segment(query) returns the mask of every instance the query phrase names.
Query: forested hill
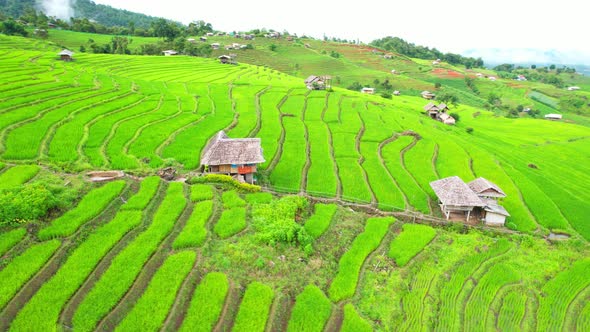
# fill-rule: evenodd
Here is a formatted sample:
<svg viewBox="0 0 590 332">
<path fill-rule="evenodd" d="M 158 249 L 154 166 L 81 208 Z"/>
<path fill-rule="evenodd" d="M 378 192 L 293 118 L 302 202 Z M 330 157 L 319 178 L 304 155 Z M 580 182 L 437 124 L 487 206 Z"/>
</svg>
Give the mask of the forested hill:
<svg viewBox="0 0 590 332">
<path fill-rule="evenodd" d="M 386 50 L 402 54 L 413 58 L 426 59 L 440 59 L 446 62 L 456 65 L 460 64 L 465 65 L 468 69 L 472 68 L 483 67 L 484 63 L 481 58 L 465 57 L 458 54 L 450 53 L 443 53 L 435 48 L 431 48 L 410 43 L 398 37 L 392 37 L 391 36 L 375 40 L 369 44 L 373 46 Z"/>
<path fill-rule="evenodd" d="M 73 0 L 73 7 L 74 17 L 79 18 L 86 18 L 90 20 L 94 20 L 99 23 L 106 26 L 122 26 L 127 27 L 130 22 L 134 22 L 134 27 L 139 28 L 149 28 L 151 23 L 156 21 L 160 18 L 121 9 L 117 9 L 106 5 L 96 4 L 92 1 L 88 0 Z M 40 9 L 36 0 L 0 0 L 0 13 L 13 17 L 21 17 L 28 9 Z"/>
</svg>

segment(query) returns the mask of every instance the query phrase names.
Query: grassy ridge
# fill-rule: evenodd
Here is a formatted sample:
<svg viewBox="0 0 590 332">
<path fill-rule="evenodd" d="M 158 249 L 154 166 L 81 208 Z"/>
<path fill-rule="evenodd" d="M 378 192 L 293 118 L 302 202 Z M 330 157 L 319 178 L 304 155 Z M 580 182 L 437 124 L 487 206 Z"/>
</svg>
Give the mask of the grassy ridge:
<svg viewBox="0 0 590 332">
<path fill-rule="evenodd" d="M 377 248 L 386 234 L 390 225 L 396 220 L 391 217 L 384 217 L 382 218 L 370 218 L 367 220 L 364 232 L 358 235 L 353 242 L 349 249 L 340 259 L 338 273 L 331 283 L 329 290 L 330 299 L 335 302 L 352 297 L 356 289 L 357 284 L 362 265 L 369 254 Z"/>
<path fill-rule="evenodd" d="M 229 288 L 229 284 L 225 274 L 216 272 L 213 272 L 206 275 L 201 281 L 197 287 L 191 299 L 190 307 L 179 330 L 185 332 L 193 331 L 206 332 L 212 330 L 216 322 L 219 320 Z"/>
<path fill-rule="evenodd" d="M 15 245 L 25 236 L 27 232 L 25 228 L 18 228 L 12 230 L 5 233 L 0 234 L 0 257 L 2 256 Z"/>
<path fill-rule="evenodd" d="M 274 296 L 274 291 L 268 286 L 258 282 L 252 282 L 247 288 L 243 298 L 240 304 L 239 310 L 235 319 L 232 331 L 240 332 L 241 331 L 248 332 L 265 331 L 266 323 L 268 319 L 270 309 Z"/>
<path fill-rule="evenodd" d="M 56 326 L 60 313 L 69 299 L 82 284 L 107 252 L 130 230 L 140 224 L 142 216 L 141 211 L 122 211 L 117 214 L 114 219 L 94 232 L 77 248 L 72 253 L 64 264 L 51 279 L 47 281 L 27 303 L 18 314 L 10 328 L 15 331 L 24 330 L 32 324 L 41 330 L 51 330 Z"/>
<path fill-rule="evenodd" d="M 19 165 L 10 168 L 0 174 L 0 190 L 7 189 L 15 188 L 25 183 L 34 177 L 39 171 L 40 167 L 36 165 Z M 4 167 L 0 167 L 1 170 Z"/>
<path fill-rule="evenodd" d="M 304 226 L 307 233 L 311 235 L 315 239 L 319 238 L 329 227 L 332 220 L 336 212 L 337 208 L 337 204 L 323 204 L 319 203 L 314 206 L 315 211 L 313 215 L 306 221 Z"/>
<path fill-rule="evenodd" d="M 398 266 L 404 266 L 426 246 L 436 235 L 436 231 L 431 227 L 425 225 L 413 224 L 404 224 L 402 227 L 403 231 L 391 242 L 390 249 L 388 254 L 390 258 L 393 258 Z"/>
<path fill-rule="evenodd" d="M 18 256 L 13 259 L 5 268 L 0 271 L 0 308 L 3 308 L 7 303 L 17 292 L 49 259 L 62 243 L 58 240 L 54 240 L 34 245 Z"/>
<path fill-rule="evenodd" d="M 161 328 L 176 297 L 179 288 L 193 266 L 196 259 L 196 253 L 185 251 L 169 256 L 153 277 L 145 291 L 136 303 L 134 307 L 117 327 L 115 331 L 157 331 Z"/>
<path fill-rule="evenodd" d="M 296 298 L 294 307 L 293 307 L 289 321 L 287 331 L 290 332 L 322 332 L 332 312 L 332 305 L 330 301 L 322 291 L 316 285 L 308 285 Z"/>
<path fill-rule="evenodd" d="M 80 226 L 89 221 L 101 213 L 111 201 L 120 194 L 125 186 L 125 181 L 115 181 L 105 184 L 104 186 L 94 189 L 84 196 L 75 208 L 69 210 L 61 217 L 52 221 L 51 225 L 41 230 L 38 235 L 40 239 L 45 240 L 57 237 L 62 237 L 72 235 Z"/>
<path fill-rule="evenodd" d="M 145 263 L 155 251 L 159 245 L 172 230 L 176 221 L 186 206 L 186 201 L 183 191 L 183 184 L 174 181 L 168 187 L 166 195 L 155 214 L 152 222 L 148 228 L 134 239 L 131 243 L 114 258 L 110 265 L 81 303 L 74 315 L 73 320 L 74 328 L 83 331 L 89 331 L 114 307 L 129 288 L 143 267 Z"/>
</svg>

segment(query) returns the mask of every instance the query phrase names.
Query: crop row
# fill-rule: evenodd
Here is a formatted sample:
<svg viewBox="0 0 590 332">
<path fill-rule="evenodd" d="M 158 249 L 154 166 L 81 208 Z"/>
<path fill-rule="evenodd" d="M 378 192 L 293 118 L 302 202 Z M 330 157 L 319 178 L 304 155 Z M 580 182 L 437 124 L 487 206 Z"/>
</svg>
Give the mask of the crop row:
<svg viewBox="0 0 590 332">
<path fill-rule="evenodd" d="M 229 290 L 229 283 L 225 274 L 217 272 L 211 272 L 204 277 L 196 288 L 191 298 L 190 305 L 179 331 L 188 332 L 207 332 L 212 331 L 215 324 L 219 319 Z"/>
<path fill-rule="evenodd" d="M 21 241 L 27 233 L 26 228 L 17 228 L 10 231 L 5 232 L 0 234 L 0 258 L 9 250 L 13 247 L 20 241 Z"/>
<path fill-rule="evenodd" d="M 372 252 L 377 248 L 386 234 L 390 225 L 396 220 L 391 217 L 384 217 L 382 218 L 369 218 L 366 223 L 364 232 L 358 235 L 352 243 L 348 251 L 344 253 L 340 259 L 338 273 L 332 281 L 329 290 L 329 295 L 332 301 L 336 302 L 353 296 L 355 292 L 362 265 L 369 255 Z"/>
<path fill-rule="evenodd" d="M 425 314 L 428 309 L 426 303 L 429 294 L 434 280 L 437 275 L 435 269 L 431 266 L 431 262 L 425 262 L 416 273 L 414 273 L 411 283 L 409 285 L 407 292 L 403 294 L 402 300 L 402 304 L 404 311 L 404 320 L 399 329 L 403 331 L 414 331 L 425 330 L 424 327 L 426 324 Z"/>
<path fill-rule="evenodd" d="M 122 206 L 121 205 L 121 210 L 132 210 L 141 211 L 145 210 L 147 206 L 156 194 L 161 182 L 160 177 L 156 176 L 145 177 L 141 182 L 139 191 L 134 195 Z"/>
<path fill-rule="evenodd" d="M 181 285 L 193 266 L 196 259 L 196 252 L 185 251 L 169 256 L 166 260 L 154 275 L 145 291 L 135 304 L 132 309 L 117 327 L 115 331 L 159 331 L 167 316 L 169 311 L 172 306 Z"/>
<path fill-rule="evenodd" d="M 182 184 L 176 182 L 169 185 L 165 197 L 158 208 L 149 227 L 135 238 L 132 242 L 115 257 L 108 268 L 83 300 L 75 313 L 73 319 L 74 328 L 84 331 L 92 330 L 96 325 L 118 302 L 131 286 L 144 265 L 167 235 L 171 232 L 177 220 L 186 206 L 186 200 L 184 196 Z"/>
<path fill-rule="evenodd" d="M 521 322 L 525 315 L 527 298 L 526 293 L 519 291 L 510 291 L 502 300 L 502 305 L 498 314 L 497 324 L 497 328 L 503 331 L 518 331 L 521 327 Z"/>
<path fill-rule="evenodd" d="M 115 181 L 106 184 L 101 187 L 92 190 L 82 198 L 76 207 L 68 211 L 60 217 L 52 221 L 49 226 L 39 231 L 38 237 L 43 240 L 59 237 L 71 236 L 78 228 L 98 215 L 122 192 L 125 187 L 125 181 Z"/>
<path fill-rule="evenodd" d="M 32 276 L 40 270 L 59 247 L 62 243 L 58 240 L 54 240 L 33 245 L 23 253 L 16 257 L 5 267 L 0 272 L 0 308 L 3 308 L 10 300 Z"/>
<path fill-rule="evenodd" d="M 69 299 L 82 284 L 107 252 L 129 231 L 140 224 L 143 214 L 139 211 L 121 211 L 112 220 L 92 233 L 79 247 L 75 249 L 53 277 L 46 282 L 42 286 L 21 310 L 11 325 L 12 331 L 26 330 L 28 326 L 34 326 L 43 330 L 51 330 L 56 326 L 60 313 Z"/>
<path fill-rule="evenodd" d="M 227 191 L 223 192 L 222 196 L 223 206 L 225 209 L 229 209 L 237 207 L 245 207 L 246 203 L 243 198 L 241 198 L 236 190 L 231 190 L 233 191 Z"/>
<path fill-rule="evenodd" d="M 309 285 L 295 298 L 295 304 L 292 309 L 287 330 L 289 332 L 322 332 L 332 312 L 332 304 L 323 292 L 316 285 Z"/>
<path fill-rule="evenodd" d="M 323 204 L 319 203 L 314 205 L 315 210 L 313 215 L 305 222 L 305 229 L 309 235 L 316 239 L 318 238 L 328 229 L 337 209 L 337 204 Z"/>
<path fill-rule="evenodd" d="M 251 282 L 248 286 L 242 300 L 237 314 L 234 323 L 232 331 L 241 332 L 241 331 L 248 332 L 261 332 L 265 331 L 266 325 L 268 319 L 271 306 L 275 295 L 273 290 L 268 286 L 258 282 Z"/>
<path fill-rule="evenodd" d="M 431 226 L 416 224 L 404 224 L 402 227 L 403 231 L 391 242 L 390 249 L 388 254 L 390 258 L 393 258 L 398 266 L 404 266 L 426 246 L 436 236 L 436 231 Z"/>
<path fill-rule="evenodd" d="M 2 173 L 0 173 L 0 190 L 7 189 L 11 189 L 16 188 L 25 183 L 34 177 L 39 171 L 40 167 L 36 165 L 18 165 L 8 169 Z"/>
<path fill-rule="evenodd" d="M 214 194 L 212 186 L 203 184 L 195 184 L 191 185 L 191 193 L 190 198 L 191 202 L 197 202 L 205 200 L 209 200 L 213 199 Z"/>
<path fill-rule="evenodd" d="M 367 332 L 374 331 L 370 323 L 360 316 L 352 304 L 350 302 L 344 306 L 343 311 L 343 320 L 340 332 Z"/>
<path fill-rule="evenodd" d="M 246 207 L 235 207 L 233 208 L 224 210 L 221 215 L 214 227 L 214 231 L 220 238 L 224 239 L 232 236 L 240 232 L 246 228 Z"/>
<path fill-rule="evenodd" d="M 213 201 L 208 200 L 196 203 L 191 214 L 191 215 L 187 221 L 184 228 L 175 240 L 173 244 L 173 248 L 176 249 L 191 247 L 197 247 L 202 245 L 206 239 L 207 233 L 206 223 L 211 218 L 213 211 Z"/>
</svg>

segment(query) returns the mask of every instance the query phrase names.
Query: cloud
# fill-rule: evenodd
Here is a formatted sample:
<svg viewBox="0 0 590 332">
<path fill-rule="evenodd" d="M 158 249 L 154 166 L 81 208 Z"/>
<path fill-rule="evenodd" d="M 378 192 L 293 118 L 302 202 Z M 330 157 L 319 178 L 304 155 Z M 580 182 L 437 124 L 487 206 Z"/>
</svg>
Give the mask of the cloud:
<svg viewBox="0 0 590 332">
<path fill-rule="evenodd" d="M 74 16 L 74 10 L 72 6 L 72 0 L 42 0 L 41 6 L 46 15 L 50 16 L 54 16 L 60 19 L 64 20 L 68 20 Z"/>
</svg>

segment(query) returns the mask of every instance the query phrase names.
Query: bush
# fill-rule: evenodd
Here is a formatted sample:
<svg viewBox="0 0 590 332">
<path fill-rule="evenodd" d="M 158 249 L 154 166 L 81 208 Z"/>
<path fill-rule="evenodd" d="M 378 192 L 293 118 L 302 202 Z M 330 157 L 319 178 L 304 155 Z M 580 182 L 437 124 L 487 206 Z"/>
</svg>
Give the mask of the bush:
<svg viewBox="0 0 590 332">
<path fill-rule="evenodd" d="M 304 227 L 296 222 L 295 218 L 298 213 L 307 207 L 308 201 L 304 197 L 298 196 L 287 196 L 268 204 L 263 204 L 252 206 L 252 218 L 253 226 L 257 232 L 256 236 L 259 241 L 271 245 L 279 242 L 291 244 L 298 244 L 303 248 L 312 243 L 313 239 L 306 231 Z"/>
<path fill-rule="evenodd" d="M 231 186 L 243 192 L 250 192 L 248 193 L 258 192 L 261 190 L 260 186 L 250 184 L 246 183 L 241 183 L 235 180 L 231 176 L 220 174 L 208 174 L 204 176 L 190 178 L 187 182 L 190 184 L 205 183 L 215 183 L 226 184 Z"/>
<path fill-rule="evenodd" d="M 385 92 L 384 92 L 380 94 L 382 98 L 388 99 L 392 99 L 392 94 Z"/>
<path fill-rule="evenodd" d="M 466 130 L 467 133 L 471 134 L 474 130 L 472 127 L 467 127 Z"/>
<path fill-rule="evenodd" d="M 251 203 L 266 204 L 271 203 L 273 199 L 273 197 L 271 193 L 264 192 L 261 192 L 257 193 L 253 193 L 245 195 L 245 199 L 248 203 L 253 204 Z"/>
<path fill-rule="evenodd" d="M 0 225 L 4 224 L 36 220 L 47 215 L 48 211 L 57 206 L 58 202 L 52 192 L 47 189 L 43 184 L 26 184 L 20 188 L 8 190 L 0 191 Z"/>
<path fill-rule="evenodd" d="M 459 122 L 460 120 L 460 115 L 457 113 L 453 112 L 453 113 L 448 114 L 454 118 L 456 122 Z"/>
</svg>

